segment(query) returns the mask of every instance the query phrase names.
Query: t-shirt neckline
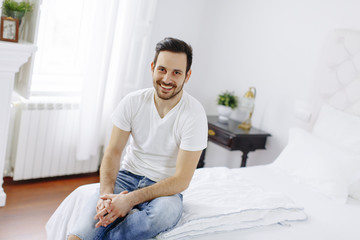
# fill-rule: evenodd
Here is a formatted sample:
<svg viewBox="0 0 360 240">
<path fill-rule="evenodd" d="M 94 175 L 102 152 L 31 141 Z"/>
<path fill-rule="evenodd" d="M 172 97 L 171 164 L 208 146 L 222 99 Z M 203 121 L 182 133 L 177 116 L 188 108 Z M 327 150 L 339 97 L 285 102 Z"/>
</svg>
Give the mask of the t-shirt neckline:
<svg viewBox="0 0 360 240">
<path fill-rule="evenodd" d="M 153 90 L 152 97 L 152 106 L 153 110 L 158 118 L 158 119 L 163 120 L 167 119 L 170 116 L 178 109 L 181 104 L 183 100 L 184 96 L 186 93 L 183 89 L 183 92 L 181 98 L 177 104 L 162 118 L 157 110 L 155 103 L 155 96 L 156 92 L 154 88 Z"/>
</svg>

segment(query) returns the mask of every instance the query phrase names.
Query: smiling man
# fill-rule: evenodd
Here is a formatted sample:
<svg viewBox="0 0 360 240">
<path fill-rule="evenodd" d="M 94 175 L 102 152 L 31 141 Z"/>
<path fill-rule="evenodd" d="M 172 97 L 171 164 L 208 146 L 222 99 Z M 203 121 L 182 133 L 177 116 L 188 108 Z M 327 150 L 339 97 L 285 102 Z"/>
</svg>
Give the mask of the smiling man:
<svg viewBox="0 0 360 240">
<path fill-rule="evenodd" d="M 191 75 L 192 53 L 192 47 L 179 39 L 171 38 L 165 38 L 156 45 L 156 51 L 154 60 L 151 64 L 151 68 L 154 87 L 133 92 L 124 97 L 112 115 L 113 127 L 110 143 L 105 152 L 100 169 L 100 190 L 83 207 L 81 217 L 73 227 L 67 239 L 130 239 L 134 240 L 147 239 L 154 237 L 161 232 L 171 229 L 181 218 L 183 206 L 181 192 L 188 187 L 199 160 L 202 150 L 207 146 L 207 121 L 205 112 L 202 106 L 198 101 L 183 90 L 184 84 L 188 82 Z M 120 166 L 120 157 L 130 137 L 123 160 Z"/>
</svg>

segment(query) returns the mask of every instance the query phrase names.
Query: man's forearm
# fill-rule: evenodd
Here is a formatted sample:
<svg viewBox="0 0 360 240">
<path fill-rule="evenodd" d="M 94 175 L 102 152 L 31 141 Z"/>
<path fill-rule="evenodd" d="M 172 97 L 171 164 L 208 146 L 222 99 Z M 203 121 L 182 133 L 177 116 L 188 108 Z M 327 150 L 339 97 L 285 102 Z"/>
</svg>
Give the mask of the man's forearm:
<svg viewBox="0 0 360 240">
<path fill-rule="evenodd" d="M 179 193 L 183 191 L 188 187 L 189 181 L 179 178 L 181 177 L 173 176 L 156 183 L 152 185 L 132 192 L 128 194 L 127 194 L 133 206 L 159 197 L 166 196 L 170 196 Z"/>
<path fill-rule="evenodd" d="M 104 156 L 102 160 L 100 171 L 100 194 L 102 195 L 110 193 L 113 193 L 116 179 L 120 166 L 120 159 L 124 148 L 130 135 L 130 132 L 125 131 L 118 128 L 114 125 L 112 132 L 109 144 L 105 151 Z"/>
<path fill-rule="evenodd" d="M 108 194 L 109 193 L 113 193 L 116 179 L 120 165 L 120 161 L 116 159 L 121 157 L 119 156 L 112 156 L 108 154 L 105 154 L 103 158 L 102 163 L 100 169 L 100 195 Z"/>
</svg>

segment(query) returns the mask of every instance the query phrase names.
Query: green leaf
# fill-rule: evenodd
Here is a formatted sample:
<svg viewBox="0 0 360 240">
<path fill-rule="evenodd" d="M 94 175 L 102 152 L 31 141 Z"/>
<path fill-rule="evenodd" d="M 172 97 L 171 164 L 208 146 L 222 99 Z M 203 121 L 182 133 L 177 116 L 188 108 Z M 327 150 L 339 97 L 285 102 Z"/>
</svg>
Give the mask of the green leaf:
<svg viewBox="0 0 360 240">
<path fill-rule="evenodd" d="M 2 8 L 6 11 L 4 12 L 13 11 L 24 12 L 28 12 L 32 11 L 33 7 L 33 4 L 29 4 L 31 3 L 27 1 L 19 2 L 17 2 L 13 0 L 4 0 Z"/>
<path fill-rule="evenodd" d="M 238 99 L 237 97 L 234 93 L 229 91 L 225 91 L 224 93 L 218 95 L 218 97 L 217 101 L 218 105 L 222 105 L 230 107 L 233 109 L 235 109 L 238 105 Z"/>
</svg>

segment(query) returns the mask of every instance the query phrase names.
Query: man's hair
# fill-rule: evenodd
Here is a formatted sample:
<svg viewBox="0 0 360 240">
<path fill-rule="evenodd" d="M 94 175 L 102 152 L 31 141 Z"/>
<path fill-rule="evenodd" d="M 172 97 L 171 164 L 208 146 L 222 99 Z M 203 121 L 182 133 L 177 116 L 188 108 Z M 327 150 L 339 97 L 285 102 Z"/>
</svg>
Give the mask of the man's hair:
<svg viewBox="0 0 360 240">
<path fill-rule="evenodd" d="M 163 41 L 158 42 L 155 49 L 156 51 L 154 59 L 154 63 L 156 66 L 156 63 L 158 56 L 161 51 L 168 51 L 178 53 L 185 53 L 187 57 L 187 60 L 186 73 L 190 70 L 192 63 L 192 57 L 193 55 L 191 46 L 183 41 L 175 38 L 168 37 L 162 40 Z"/>
</svg>

